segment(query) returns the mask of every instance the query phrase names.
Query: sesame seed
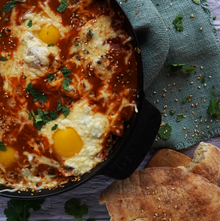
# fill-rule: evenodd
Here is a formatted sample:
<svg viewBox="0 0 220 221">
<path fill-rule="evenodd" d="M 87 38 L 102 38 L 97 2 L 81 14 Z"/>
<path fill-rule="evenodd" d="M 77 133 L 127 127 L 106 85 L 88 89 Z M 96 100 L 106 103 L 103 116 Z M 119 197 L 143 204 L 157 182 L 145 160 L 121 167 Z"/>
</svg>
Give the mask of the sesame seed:
<svg viewBox="0 0 220 221">
<path fill-rule="evenodd" d="M 200 30 L 201 31 L 204 29 L 201 27 Z"/>
<path fill-rule="evenodd" d="M 175 99 L 176 103 L 178 100 L 179 99 Z"/>
<path fill-rule="evenodd" d="M 192 85 L 193 83 L 194 82 L 189 83 Z"/>
<path fill-rule="evenodd" d="M 212 77 L 213 76 L 209 76 L 210 80 Z"/>
<path fill-rule="evenodd" d="M 195 15 L 191 14 L 191 18 L 194 18 L 194 16 Z"/>
<path fill-rule="evenodd" d="M 203 66 L 200 66 L 200 69 L 203 69 Z"/>
<path fill-rule="evenodd" d="M 198 90 L 199 89 L 202 87 L 198 86 Z"/>
<path fill-rule="evenodd" d="M 183 127 L 183 130 L 186 130 L 186 127 Z"/>
<path fill-rule="evenodd" d="M 207 126 L 207 129 L 209 129 L 209 126 Z"/>
<path fill-rule="evenodd" d="M 170 6 L 174 5 L 172 4 L 171 2 Z"/>
</svg>

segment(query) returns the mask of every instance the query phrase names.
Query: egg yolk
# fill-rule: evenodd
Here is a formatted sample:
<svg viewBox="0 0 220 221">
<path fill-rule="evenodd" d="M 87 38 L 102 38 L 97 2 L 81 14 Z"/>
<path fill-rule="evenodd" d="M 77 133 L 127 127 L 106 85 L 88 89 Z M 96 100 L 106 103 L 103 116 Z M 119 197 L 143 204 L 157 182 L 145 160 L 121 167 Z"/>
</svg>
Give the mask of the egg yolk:
<svg viewBox="0 0 220 221">
<path fill-rule="evenodd" d="M 50 26 L 43 26 L 39 33 L 39 37 L 44 43 L 49 44 L 55 44 L 59 41 L 60 37 L 60 34 L 58 29 L 52 25 L 48 25 Z"/>
<path fill-rule="evenodd" d="M 63 157 L 68 157 L 73 156 L 77 153 L 79 153 L 82 148 L 83 143 L 80 137 L 77 133 L 73 128 L 67 128 L 65 129 L 56 131 L 53 137 L 54 143 L 54 149 L 57 154 Z"/>
<path fill-rule="evenodd" d="M 15 150 L 14 149 L 10 147 L 6 147 L 6 151 L 0 151 L 0 163 L 6 168 L 7 168 L 12 165 L 13 162 L 14 164 L 15 156 L 14 158 L 15 152 Z"/>
</svg>

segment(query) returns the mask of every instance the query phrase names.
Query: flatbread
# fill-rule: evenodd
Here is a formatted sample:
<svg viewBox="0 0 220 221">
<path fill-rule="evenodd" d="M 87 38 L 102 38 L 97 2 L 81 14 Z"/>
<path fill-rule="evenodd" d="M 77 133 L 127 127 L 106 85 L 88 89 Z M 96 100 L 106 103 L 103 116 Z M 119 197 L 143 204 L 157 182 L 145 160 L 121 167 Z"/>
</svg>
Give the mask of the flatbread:
<svg viewBox="0 0 220 221">
<path fill-rule="evenodd" d="M 187 168 L 188 171 L 193 173 L 198 174 L 204 177 L 214 184 L 220 187 L 220 149 L 217 147 L 213 145 L 207 143 L 201 142 L 196 150 L 194 154 L 194 158 Z"/>
<path fill-rule="evenodd" d="M 99 203 L 104 204 L 105 203 L 111 217 L 111 221 L 119 221 L 141 220 L 148 221 L 155 220 L 178 221 L 211 221 L 216 220 L 220 221 L 220 188 L 211 183 L 206 179 L 198 175 L 184 171 L 178 168 L 164 167 L 160 168 L 152 167 L 134 172 L 128 179 L 113 182 L 107 189 L 102 192 L 99 198 Z"/>
</svg>

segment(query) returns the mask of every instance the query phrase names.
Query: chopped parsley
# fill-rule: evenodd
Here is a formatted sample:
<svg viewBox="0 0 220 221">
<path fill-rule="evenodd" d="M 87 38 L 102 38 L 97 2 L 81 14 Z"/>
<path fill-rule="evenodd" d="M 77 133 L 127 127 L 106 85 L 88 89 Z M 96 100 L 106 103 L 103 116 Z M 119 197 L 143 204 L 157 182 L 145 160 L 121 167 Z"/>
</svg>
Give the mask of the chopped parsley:
<svg viewBox="0 0 220 221">
<path fill-rule="evenodd" d="M 171 135 L 172 128 L 167 122 L 165 125 L 159 128 L 158 133 L 159 137 L 165 140 L 169 139 L 169 138 Z"/>
<path fill-rule="evenodd" d="M 89 34 L 92 35 L 93 35 L 93 33 L 90 29 L 89 31 Z"/>
<path fill-rule="evenodd" d="M 184 105 L 190 98 L 189 96 L 185 98 L 183 100 Z"/>
<path fill-rule="evenodd" d="M 2 37 L 2 33 L 0 33 L 0 37 Z"/>
<path fill-rule="evenodd" d="M 211 116 L 215 115 L 213 116 L 218 116 L 220 114 L 220 110 L 219 106 L 220 100 L 214 99 L 216 98 L 211 98 L 209 106 L 207 110 L 207 111 Z"/>
<path fill-rule="evenodd" d="M 0 60 L 2 61 L 6 61 L 9 60 L 5 57 L 1 57 L 0 55 Z"/>
<path fill-rule="evenodd" d="M 81 205 L 80 199 L 77 199 L 73 198 L 69 200 L 65 203 L 65 210 L 66 214 L 73 216 L 76 220 L 77 221 L 82 221 L 82 217 L 88 213 L 88 206 L 85 204 L 83 204 Z"/>
<path fill-rule="evenodd" d="M 52 43 L 53 44 L 49 44 L 46 46 L 50 47 L 54 47 L 56 45 Z"/>
<path fill-rule="evenodd" d="M 183 114 L 178 114 L 177 119 L 176 121 L 179 122 L 182 120 L 183 116 Z"/>
<path fill-rule="evenodd" d="M 89 51 L 86 51 L 87 54 L 89 54 Z"/>
<path fill-rule="evenodd" d="M 7 54 L 8 58 L 10 55 L 11 54 Z"/>
<path fill-rule="evenodd" d="M 27 79 L 27 76 L 22 77 L 25 79 Z"/>
<path fill-rule="evenodd" d="M 69 77 L 71 75 L 71 71 L 67 68 L 63 68 L 63 77 Z"/>
<path fill-rule="evenodd" d="M 58 124 L 55 124 L 51 129 L 51 131 L 54 131 L 58 128 Z"/>
<path fill-rule="evenodd" d="M 170 115 L 174 115 L 175 114 L 175 110 L 171 110 L 170 113 Z"/>
<path fill-rule="evenodd" d="M 200 0 L 193 0 L 194 3 L 199 5 L 201 3 Z"/>
<path fill-rule="evenodd" d="M 4 211 L 5 216 L 6 214 L 7 220 L 8 221 L 26 221 L 30 216 L 29 209 L 34 209 L 32 210 L 36 211 L 41 209 L 41 205 L 44 203 L 45 199 L 33 200 L 24 200 L 12 199 L 7 203 L 7 207 Z"/>
<path fill-rule="evenodd" d="M 8 13 L 12 10 L 15 6 L 16 1 L 12 0 L 10 0 L 8 4 L 7 2 L 7 4 L 3 6 L 3 12 Z"/>
<path fill-rule="evenodd" d="M 100 61 L 101 60 L 97 61 L 97 64 L 101 65 L 103 63 Z"/>
<path fill-rule="evenodd" d="M 68 116 L 70 112 L 70 108 L 69 107 L 62 104 L 60 100 L 57 101 L 59 104 L 57 108 L 58 113 L 61 109 L 63 115 L 66 117 Z"/>
<path fill-rule="evenodd" d="M 68 6 L 67 0 L 62 0 L 60 4 L 56 10 L 60 13 L 63 13 L 66 9 Z"/>
<path fill-rule="evenodd" d="M 64 89 L 65 90 L 69 90 L 70 81 L 71 83 L 72 79 L 71 78 L 67 78 L 62 81 L 62 85 Z"/>
<path fill-rule="evenodd" d="M 9 20 L 9 18 L 5 18 L 5 21 L 8 22 Z"/>
<path fill-rule="evenodd" d="M 177 73 L 183 70 L 185 70 L 186 73 L 189 73 L 195 71 L 195 68 L 191 67 L 182 67 L 186 64 L 166 64 L 165 63 L 164 68 L 169 68 L 172 72 Z"/>
<path fill-rule="evenodd" d="M 203 75 L 202 79 L 202 83 L 205 83 L 205 75 Z"/>
<path fill-rule="evenodd" d="M 0 142 L 0 150 L 2 151 L 6 151 L 6 148 L 3 142 Z"/>
<path fill-rule="evenodd" d="M 213 20 L 216 20 L 217 17 L 215 16 L 213 16 Z"/>
<path fill-rule="evenodd" d="M 79 46 L 79 43 L 75 43 L 75 46 Z"/>
<path fill-rule="evenodd" d="M 54 74 L 48 74 L 47 76 L 47 80 L 48 82 L 52 82 L 55 77 Z"/>
<path fill-rule="evenodd" d="M 29 20 L 28 24 L 27 25 L 29 28 L 32 27 L 32 20 Z"/>
<path fill-rule="evenodd" d="M 38 101 L 41 102 L 47 102 L 47 97 L 41 93 L 36 91 L 33 86 L 32 83 L 29 83 L 26 88 L 26 91 L 30 93 L 33 98 L 34 102 Z"/>
<path fill-rule="evenodd" d="M 179 30 L 180 32 L 184 30 L 182 23 L 183 14 L 178 14 L 180 15 L 177 15 L 175 19 L 173 21 L 174 26 L 178 32 Z"/>
</svg>

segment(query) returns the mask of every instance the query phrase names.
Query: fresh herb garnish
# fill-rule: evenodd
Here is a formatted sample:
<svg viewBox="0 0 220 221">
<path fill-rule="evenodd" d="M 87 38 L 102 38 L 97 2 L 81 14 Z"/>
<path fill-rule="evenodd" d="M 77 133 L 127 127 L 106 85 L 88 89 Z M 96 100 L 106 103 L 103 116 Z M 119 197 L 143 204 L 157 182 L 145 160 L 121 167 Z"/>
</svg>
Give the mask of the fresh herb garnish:
<svg viewBox="0 0 220 221">
<path fill-rule="evenodd" d="M 54 47 L 56 45 L 52 43 L 53 44 L 49 44 L 46 46 L 50 47 Z"/>
<path fill-rule="evenodd" d="M 176 121 L 179 122 L 182 120 L 183 116 L 183 114 L 178 114 L 177 119 Z"/>
<path fill-rule="evenodd" d="M 178 14 L 180 15 L 177 15 L 175 19 L 173 21 L 174 26 L 178 32 L 179 30 L 180 32 L 184 30 L 182 23 L 183 14 Z"/>
<path fill-rule="evenodd" d="M 93 35 L 93 33 L 90 29 L 89 31 L 89 34 L 92 35 Z"/>
<path fill-rule="evenodd" d="M 216 95 L 214 91 L 214 85 L 211 90 L 212 95 L 215 96 Z"/>
<path fill-rule="evenodd" d="M 194 3 L 199 5 L 200 4 L 200 0 L 193 0 Z"/>
<path fill-rule="evenodd" d="M 97 64 L 101 65 L 103 63 L 100 61 L 101 60 L 97 61 Z"/>
<path fill-rule="evenodd" d="M 60 4 L 56 10 L 60 13 L 63 13 L 66 9 L 68 6 L 67 0 L 62 0 Z"/>
<path fill-rule="evenodd" d="M 27 25 L 29 28 L 32 27 L 32 20 L 29 20 L 28 24 Z"/>
<path fill-rule="evenodd" d="M 87 54 L 89 54 L 89 51 L 86 51 Z"/>
<path fill-rule="evenodd" d="M 189 96 L 185 98 L 183 100 L 184 105 L 190 98 Z"/>
<path fill-rule="evenodd" d="M 54 74 L 48 74 L 47 76 L 47 80 L 48 82 L 52 82 L 55 77 Z"/>
<path fill-rule="evenodd" d="M 172 127 L 167 123 L 165 125 L 159 128 L 158 133 L 159 137 L 166 140 L 169 139 L 170 135 L 171 136 Z"/>
<path fill-rule="evenodd" d="M 8 22 L 9 20 L 9 18 L 5 18 L 5 21 Z"/>
<path fill-rule="evenodd" d="M 218 116 L 220 114 L 220 110 L 219 106 L 220 100 L 214 99 L 216 98 L 211 98 L 209 106 L 207 111 L 212 117 L 213 115 Z"/>
<path fill-rule="evenodd" d="M 215 16 L 213 16 L 213 20 L 216 20 L 217 17 Z"/>
<path fill-rule="evenodd" d="M 71 71 L 67 68 L 63 68 L 63 77 L 69 77 L 71 73 Z"/>
<path fill-rule="evenodd" d="M 27 76 L 22 77 L 25 79 L 27 79 Z"/>
<path fill-rule="evenodd" d="M 37 92 L 33 87 L 32 83 L 29 83 L 26 88 L 26 91 L 30 93 L 33 98 L 34 102 L 38 101 L 41 102 L 47 102 L 47 98 L 44 94 L 43 96 L 42 93 Z"/>
<path fill-rule="evenodd" d="M 7 54 L 8 57 L 10 57 L 10 54 Z"/>
<path fill-rule="evenodd" d="M 22 200 L 12 199 L 7 203 L 7 207 L 4 211 L 5 216 L 6 214 L 7 220 L 8 221 L 27 221 L 27 220 L 30 216 L 29 209 L 31 209 L 31 208 L 35 211 L 39 210 L 41 209 L 41 205 L 44 203 L 45 199 L 33 200 Z"/>
<path fill-rule="evenodd" d="M 0 37 L 2 37 L 2 33 L 0 33 Z"/>
<path fill-rule="evenodd" d="M 0 142 L 0 150 L 2 151 L 6 151 L 6 148 L 3 142 Z"/>
<path fill-rule="evenodd" d="M 186 73 L 189 73 L 195 71 L 195 68 L 191 67 L 182 67 L 186 64 L 166 64 L 165 63 L 164 68 L 169 68 L 172 72 L 177 73 L 181 71 L 181 70 L 185 70 Z"/>
<path fill-rule="evenodd" d="M 174 115 L 175 114 L 175 110 L 171 110 L 170 113 L 170 115 Z"/>
<path fill-rule="evenodd" d="M 0 55 L 0 60 L 2 61 L 6 61 L 9 60 L 5 57 L 1 57 Z"/>
<path fill-rule="evenodd" d="M 79 46 L 79 43 L 75 43 L 75 46 Z"/>
<path fill-rule="evenodd" d="M 70 108 L 67 106 L 62 105 L 61 101 L 59 100 L 57 101 L 59 104 L 57 108 L 57 112 L 58 111 L 62 110 L 62 114 L 66 117 L 68 116 L 70 112 Z"/>
<path fill-rule="evenodd" d="M 205 75 L 203 75 L 202 79 L 202 83 L 205 83 Z"/>
<path fill-rule="evenodd" d="M 72 79 L 71 78 L 67 78 L 62 81 L 62 85 L 64 89 L 65 90 L 69 90 L 69 86 Z"/>
<path fill-rule="evenodd" d="M 82 217 L 88 213 L 88 206 L 85 204 L 81 205 L 80 199 L 75 199 L 73 198 L 69 200 L 65 203 L 65 212 L 69 215 L 73 216 L 76 220 L 77 221 L 82 221 Z"/>
<path fill-rule="evenodd" d="M 58 128 L 58 124 L 55 124 L 51 129 L 51 131 L 54 131 Z"/>
</svg>

